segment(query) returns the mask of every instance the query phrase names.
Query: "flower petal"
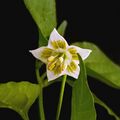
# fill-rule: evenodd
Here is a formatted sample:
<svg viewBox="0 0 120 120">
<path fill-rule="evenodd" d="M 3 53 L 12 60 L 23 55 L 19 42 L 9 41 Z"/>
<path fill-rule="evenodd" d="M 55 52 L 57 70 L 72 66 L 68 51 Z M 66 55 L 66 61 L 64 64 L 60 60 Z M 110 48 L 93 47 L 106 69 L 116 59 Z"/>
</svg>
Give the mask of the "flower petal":
<svg viewBox="0 0 120 120">
<path fill-rule="evenodd" d="M 45 63 L 47 63 L 48 58 L 52 55 L 54 51 L 52 49 L 45 47 L 41 47 L 39 48 L 34 50 L 30 50 L 30 51 L 33 55 L 34 57 L 40 60 Z"/>
<path fill-rule="evenodd" d="M 63 70 L 63 72 L 59 74 L 55 74 L 54 72 L 47 69 L 47 75 L 48 81 L 51 81 L 56 79 L 61 76 L 65 74 Z"/>
<path fill-rule="evenodd" d="M 68 49 L 73 48 L 75 48 L 76 49 L 78 54 L 80 55 L 83 60 L 84 60 L 89 56 L 92 51 L 93 50 L 87 49 L 85 49 L 72 45 L 68 47 Z"/>
<path fill-rule="evenodd" d="M 66 49 L 66 48 L 68 45 L 67 41 L 59 34 L 55 28 L 54 29 L 51 33 L 48 44 L 48 47 L 51 48 L 58 49 L 59 48 Z"/>
<path fill-rule="evenodd" d="M 68 46 L 67 50 L 70 54 L 72 58 L 72 60 L 76 62 L 78 64 L 79 64 L 79 60 L 77 52 L 77 49 L 75 47 L 69 46 Z"/>
<path fill-rule="evenodd" d="M 80 68 L 78 64 L 73 61 L 68 65 L 68 66 L 64 74 L 66 73 L 68 75 L 76 79 L 78 78 L 80 72 Z"/>
</svg>

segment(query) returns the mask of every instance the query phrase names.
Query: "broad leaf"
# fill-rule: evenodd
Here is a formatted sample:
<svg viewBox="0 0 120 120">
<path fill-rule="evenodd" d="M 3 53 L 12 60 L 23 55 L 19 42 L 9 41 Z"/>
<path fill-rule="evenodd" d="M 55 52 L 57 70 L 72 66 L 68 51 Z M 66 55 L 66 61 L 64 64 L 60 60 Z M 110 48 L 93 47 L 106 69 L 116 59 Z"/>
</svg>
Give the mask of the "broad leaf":
<svg viewBox="0 0 120 120">
<path fill-rule="evenodd" d="M 113 116 L 117 119 L 115 120 L 120 120 L 120 119 L 108 106 L 102 101 L 93 94 L 95 103 L 99 104 L 100 105 L 106 109 L 109 115 Z"/>
<path fill-rule="evenodd" d="M 72 105 L 71 120 L 96 120 L 96 112 L 95 110 L 93 97 L 90 90 L 88 86 L 86 75 L 86 73 L 83 61 L 81 60 L 80 66 L 81 70 L 79 77 L 77 80 L 75 80 L 72 90 Z"/>
<path fill-rule="evenodd" d="M 24 0 L 24 2 L 26 6 L 30 12 L 35 21 L 38 26 L 38 27 L 45 38 L 49 36 L 54 27 L 56 27 L 56 13 L 55 4 L 55 0 Z"/>
<path fill-rule="evenodd" d="M 39 31 L 39 36 L 38 45 L 39 47 L 43 46 L 47 46 L 48 45 L 48 41 L 42 34 L 40 30 Z"/>
<path fill-rule="evenodd" d="M 3 108 L 8 108 L 13 110 L 19 113 L 24 120 L 29 120 L 28 115 L 28 111 L 38 96 L 39 94 L 39 86 L 37 84 L 33 84 L 28 82 L 18 82 L 20 83 L 13 82 L 10 82 L 6 83 L 0 84 L 0 107 Z"/>
<path fill-rule="evenodd" d="M 88 76 L 89 75 L 96 78 L 105 83 L 108 85 L 109 85 L 116 88 L 120 88 L 120 67 L 111 61 L 97 46 L 92 43 L 86 42 L 81 43 L 79 42 L 80 43 L 75 43 L 75 45 L 85 48 L 88 48 L 92 50 L 92 52 L 89 57 L 85 60 L 85 64 L 87 69 Z"/>
<path fill-rule="evenodd" d="M 58 33 L 62 35 L 63 36 L 64 36 L 67 25 L 67 21 L 65 19 L 60 25 L 58 28 Z"/>
</svg>

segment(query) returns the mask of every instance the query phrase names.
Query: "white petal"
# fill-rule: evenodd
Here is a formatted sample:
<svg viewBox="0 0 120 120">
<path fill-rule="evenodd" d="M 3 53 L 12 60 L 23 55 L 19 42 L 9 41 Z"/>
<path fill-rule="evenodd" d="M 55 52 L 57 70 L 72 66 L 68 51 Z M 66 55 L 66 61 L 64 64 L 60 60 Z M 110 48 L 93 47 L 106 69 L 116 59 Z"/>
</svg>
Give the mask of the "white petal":
<svg viewBox="0 0 120 120">
<path fill-rule="evenodd" d="M 76 48 L 77 52 L 81 57 L 84 61 L 88 56 L 89 56 L 92 51 L 93 50 L 88 49 L 84 49 L 73 45 L 69 46 L 68 48 L 72 47 Z"/>
<path fill-rule="evenodd" d="M 40 60 L 45 63 L 47 63 L 48 56 L 49 58 L 50 56 L 51 55 L 53 50 L 49 48 L 45 47 L 40 47 L 40 48 L 33 50 L 28 51 L 31 52 L 33 56 L 39 60 Z M 46 52 L 47 52 L 47 53 L 46 54 Z"/>
<path fill-rule="evenodd" d="M 65 74 L 66 74 L 76 79 L 78 78 L 80 72 L 80 68 L 78 64 L 77 67 L 76 71 L 72 72 L 70 72 L 66 69 L 64 73 Z"/>
<path fill-rule="evenodd" d="M 66 74 L 64 71 L 60 74 L 57 75 L 53 74 L 55 73 L 47 69 L 47 75 L 48 81 L 50 81 L 54 80 L 63 75 Z"/>
<path fill-rule="evenodd" d="M 50 37 L 48 43 L 48 47 L 50 48 L 54 48 L 54 47 L 51 43 L 55 41 L 56 41 L 56 42 L 60 40 L 64 43 L 65 43 L 65 44 L 67 48 L 68 44 L 66 40 L 59 34 L 55 28 L 54 28 L 50 35 Z"/>
<path fill-rule="evenodd" d="M 73 72 L 69 72 L 66 68 L 61 74 L 55 75 L 54 72 L 51 71 L 47 69 L 47 73 L 48 81 L 50 81 L 54 80 L 63 75 L 68 75 L 76 79 L 78 78 L 80 72 L 80 68 L 78 64 L 75 62 L 75 63 L 77 66 L 76 70 Z"/>
</svg>

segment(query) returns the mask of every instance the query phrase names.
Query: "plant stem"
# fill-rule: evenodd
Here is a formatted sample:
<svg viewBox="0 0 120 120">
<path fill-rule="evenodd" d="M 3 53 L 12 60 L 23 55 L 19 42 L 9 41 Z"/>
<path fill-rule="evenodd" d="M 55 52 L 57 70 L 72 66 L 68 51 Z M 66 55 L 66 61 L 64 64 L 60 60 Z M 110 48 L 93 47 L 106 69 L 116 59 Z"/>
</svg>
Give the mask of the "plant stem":
<svg viewBox="0 0 120 120">
<path fill-rule="evenodd" d="M 39 107 L 40 117 L 41 120 L 45 120 L 44 108 L 43 103 L 43 87 L 42 83 L 43 85 L 42 81 L 43 82 L 40 76 L 39 71 L 39 67 L 36 67 L 36 74 L 37 80 L 39 84 L 40 88 L 40 92 L 38 100 Z M 39 66 L 37 64 L 39 63 L 36 62 L 36 66 Z"/>
<path fill-rule="evenodd" d="M 40 94 L 38 99 L 40 100 L 38 100 L 39 104 L 39 108 L 40 116 L 41 120 L 45 120 L 44 108 L 43 103 L 43 89 L 41 85 L 39 83 L 40 87 Z"/>
<path fill-rule="evenodd" d="M 65 86 L 67 75 L 64 75 L 63 78 L 62 82 L 61 87 L 60 93 L 58 106 L 57 111 L 56 120 L 59 120 L 61 110 L 63 98 Z"/>
<path fill-rule="evenodd" d="M 44 72 L 41 77 L 44 81 L 44 79 L 47 75 L 46 71 L 45 74 Z"/>
</svg>

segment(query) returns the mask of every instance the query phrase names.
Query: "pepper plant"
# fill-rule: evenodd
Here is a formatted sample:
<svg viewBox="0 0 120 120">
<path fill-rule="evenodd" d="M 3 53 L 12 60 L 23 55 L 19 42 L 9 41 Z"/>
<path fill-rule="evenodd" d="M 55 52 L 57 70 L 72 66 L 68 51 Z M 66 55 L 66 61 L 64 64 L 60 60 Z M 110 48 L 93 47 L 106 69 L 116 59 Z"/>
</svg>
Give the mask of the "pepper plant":
<svg viewBox="0 0 120 120">
<path fill-rule="evenodd" d="M 35 84 L 28 82 L 23 81 L 19 82 L 13 82 L 13 81 L 6 83 L 0 83 L 0 108 L 7 108 L 11 109 L 15 111 L 25 120 L 30 120 L 28 113 L 30 108 L 38 97 L 39 115 L 41 116 L 37 119 L 43 120 L 47 120 L 44 112 L 43 97 L 43 92 L 44 88 L 57 82 L 61 82 L 61 87 L 59 99 L 55 119 L 58 120 L 60 119 L 60 116 L 63 98 L 64 97 L 65 83 L 72 87 L 71 108 L 71 120 L 96 120 L 96 116 L 95 103 L 99 104 L 107 110 L 109 114 L 115 118 L 116 120 L 120 120 L 120 117 L 115 114 L 108 106 L 93 93 L 91 91 L 88 84 L 87 79 L 87 75 L 88 75 L 116 89 L 120 89 L 120 67 L 111 61 L 95 44 L 87 42 L 82 42 L 72 43 L 72 45 L 68 45 L 67 40 L 63 37 L 64 35 L 67 24 L 67 21 L 65 20 L 60 24 L 62 25 L 57 25 L 56 18 L 56 13 L 55 0 L 23 0 L 26 6 L 36 23 L 38 27 L 39 36 L 38 45 L 38 49 L 27 51 L 32 53 L 32 54 L 36 59 L 35 65 L 36 77 L 38 84 Z M 40 74 L 39 70 L 40 71 L 45 64 L 46 66 L 46 71 Z"/>
</svg>

